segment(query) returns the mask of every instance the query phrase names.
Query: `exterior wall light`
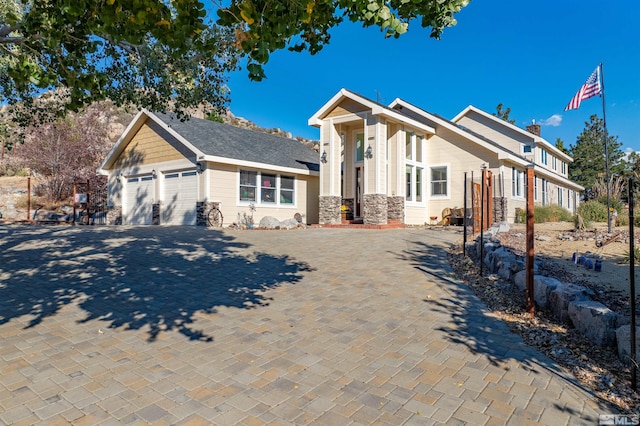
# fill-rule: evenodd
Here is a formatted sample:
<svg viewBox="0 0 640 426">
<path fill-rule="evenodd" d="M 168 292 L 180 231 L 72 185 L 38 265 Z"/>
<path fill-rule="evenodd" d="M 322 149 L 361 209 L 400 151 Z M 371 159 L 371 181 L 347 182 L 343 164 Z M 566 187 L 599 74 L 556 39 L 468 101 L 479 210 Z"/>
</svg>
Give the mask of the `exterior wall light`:
<svg viewBox="0 0 640 426">
<path fill-rule="evenodd" d="M 369 145 L 364 154 L 365 158 L 370 159 L 373 157 L 372 150 L 372 149 L 371 145 Z"/>
<path fill-rule="evenodd" d="M 324 164 L 328 163 L 327 162 L 327 155 L 326 151 L 323 151 L 322 156 L 321 154 L 320 161 Z"/>
<path fill-rule="evenodd" d="M 157 178 L 157 173 L 155 169 L 153 169 L 151 173 L 153 179 Z"/>
<path fill-rule="evenodd" d="M 196 162 L 196 172 L 199 174 L 203 172 L 204 168 L 203 169 L 203 164 L 200 162 Z"/>
</svg>

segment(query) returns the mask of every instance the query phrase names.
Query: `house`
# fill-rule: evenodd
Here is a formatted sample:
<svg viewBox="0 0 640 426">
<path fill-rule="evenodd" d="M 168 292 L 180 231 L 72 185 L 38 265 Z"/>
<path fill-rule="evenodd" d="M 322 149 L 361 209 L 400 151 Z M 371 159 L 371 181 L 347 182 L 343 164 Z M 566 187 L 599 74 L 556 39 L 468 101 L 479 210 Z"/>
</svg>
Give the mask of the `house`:
<svg viewBox="0 0 640 426">
<path fill-rule="evenodd" d="M 579 201 L 578 193 L 584 188 L 568 179 L 568 164 L 573 160 L 540 137 L 539 125 L 524 130 L 470 105 L 451 121 L 399 99 L 386 106 L 348 90 L 342 88 L 309 119 L 309 124 L 320 129 L 319 223 L 324 224 L 339 224 L 341 206 L 345 205 L 365 224 L 386 224 L 396 222 L 408 224 L 424 224 L 433 221 L 442 221 L 451 210 L 461 209 L 465 204 L 465 193 L 468 207 L 478 202 L 478 189 L 483 175 L 489 176 L 488 182 L 487 203 L 495 220 L 516 220 L 517 210 L 525 208 L 525 171 L 527 167 L 534 167 L 536 203 L 543 205 L 554 203 L 573 211 Z"/>
<path fill-rule="evenodd" d="M 273 216 L 280 220 L 292 218 L 298 214 L 307 223 L 318 223 L 318 208 L 319 156 L 317 152 L 295 140 L 206 120 L 193 118 L 184 122 L 165 114 L 156 114 L 143 110 L 134 118 L 100 166 L 98 173 L 108 176 L 108 222 L 135 225 L 155 224 L 164 225 L 206 225 L 206 214 L 216 204 L 224 216 L 225 225 L 235 222 L 239 215 L 250 214 L 255 206 L 256 221 L 265 216 Z"/>
</svg>

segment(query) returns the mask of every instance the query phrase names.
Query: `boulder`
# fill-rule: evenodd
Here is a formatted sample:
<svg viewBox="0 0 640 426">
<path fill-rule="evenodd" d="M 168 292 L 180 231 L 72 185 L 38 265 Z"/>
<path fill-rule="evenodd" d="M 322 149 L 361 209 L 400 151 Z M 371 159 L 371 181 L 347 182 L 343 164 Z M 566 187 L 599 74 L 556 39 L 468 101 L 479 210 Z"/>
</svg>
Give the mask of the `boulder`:
<svg viewBox="0 0 640 426">
<path fill-rule="evenodd" d="M 625 325 L 620 327 L 616 331 L 616 338 L 618 351 L 618 355 L 621 361 L 627 365 L 630 365 L 630 337 L 631 329 L 630 325 Z M 640 364 L 640 326 L 636 326 L 636 361 Z"/>
<path fill-rule="evenodd" d="M 524 291 L 526 290 L 526 270 L 521 270 L 513 275 L 512 281 L 516 286 L 519 290 Z M 535 275 L 534 278 L 535 280 Z"/>
<path fill-rule="evenodd" d="M 534 299 L 536 303 L 540 308 L 547 309 L 548 305 L 549 297 L 552 291 L 556 289 L 563 284 L 557 279 L 540 275 L 534 275 Z"/>
<path fill-rule="evenodd" d="M 260 221 L 258 226 L 259 228 L 268 229 L 279 229 L 281 225 L 279 220 L 277 218 L 270 216 L 264 216 Z"/>
<path fill-rule="evenodd" d="M 294 218 L 290 218 L 280 222 L 280 227 L 282 228 L 291 229 L 296 228 L 300 226 L 300 223 Z"/>
<path fill-rule="evenodd" d="M 573 301 L 568 304 L 568 315 L 575 328 L 595 344 L 602 346 L 613 346 L 616 341 L 616 328 L 617 314 L 598 301 L 587 300 Z"/>
<path fill-rule="evenodd" d="M 585 287 L 572 284 L 564 284 L 552 290 L 548 298 L 549 306 L 555 318 L 562 322 L 569 322 L 568 306 L 570 302 L 589 300 L 588 294 L 589 290 Z"/>
</svg>

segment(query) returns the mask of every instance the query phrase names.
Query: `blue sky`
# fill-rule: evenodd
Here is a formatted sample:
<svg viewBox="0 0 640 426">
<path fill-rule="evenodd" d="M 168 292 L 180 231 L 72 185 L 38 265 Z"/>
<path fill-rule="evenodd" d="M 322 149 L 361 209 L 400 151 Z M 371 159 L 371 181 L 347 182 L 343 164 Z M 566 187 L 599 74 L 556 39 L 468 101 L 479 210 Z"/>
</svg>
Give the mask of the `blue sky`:
<svg viewBox="0 0 640 426">
<path fill-rule="evenodd" d="M 602 101 L 599 96 L 584 101 L 578 110 L 564 111 L 565 106 L 601 61 L 604 65 L 607 127 L 610 134 L 618 136 L 624 150 L 640 150 L 640 3 L 636 0 L 556 0 L 522 1 L 473 0 L 457 17 L 457 26 L 446 29 L 440 41 L 429 38 L 429 31 L 412 22 L 407 33 L 397 39 L 385 39 L 377 28 L 364 29 L 359 25 L 346 22 L 331 32 L 331 42 L 317 55 L 284 51 L 276 52 L 265 67 L 267 78 L 261 82 L 249 82 L 245 69 L 231 74 L 229 81 L 232 96 L 231 111 L 264 127 L 277 127 L 308 138 L 317 139 L 320 131 L 307 125 L 307 119 L 342 87 L 386 104 L 399 97 L 424 109 L 450 119 L 470 104 L 493 114 L 499 103 L 511 108 L 511 117 L 522 128 L 534 119 L 542 125 L 542 136 L 552 144 L 560 137 L 567 147 L 573 144 L 592 114 L 602 115 Z"/>
</svg>

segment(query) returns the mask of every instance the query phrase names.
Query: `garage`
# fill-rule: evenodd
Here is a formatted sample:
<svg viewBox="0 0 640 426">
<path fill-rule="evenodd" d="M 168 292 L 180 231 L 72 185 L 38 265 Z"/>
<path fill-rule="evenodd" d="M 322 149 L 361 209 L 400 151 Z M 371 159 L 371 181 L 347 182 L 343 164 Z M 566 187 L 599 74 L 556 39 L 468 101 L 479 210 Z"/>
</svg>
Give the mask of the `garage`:
<svg viewBox="0 0 640 426">
<path fill-rule="evenodd" d="M 152 222 L 152 208 L 154 197 L 154 191 L 153 178 L 150 174 L 142 176 L 130 177 L 126 179 L 124 214 L 124 223 L 130 225 L 150 225 Z"/>
<path fill-rule="evenodd" d="M 162 210 L 162 224 L 173 225 L 196 225 L 197 215 L 196 203 L 197 201 L 197 174 L 195 170 L 185 170 L 187 171 L 169 172 L 164 175 L 164 184 Z"/>
</svg>

